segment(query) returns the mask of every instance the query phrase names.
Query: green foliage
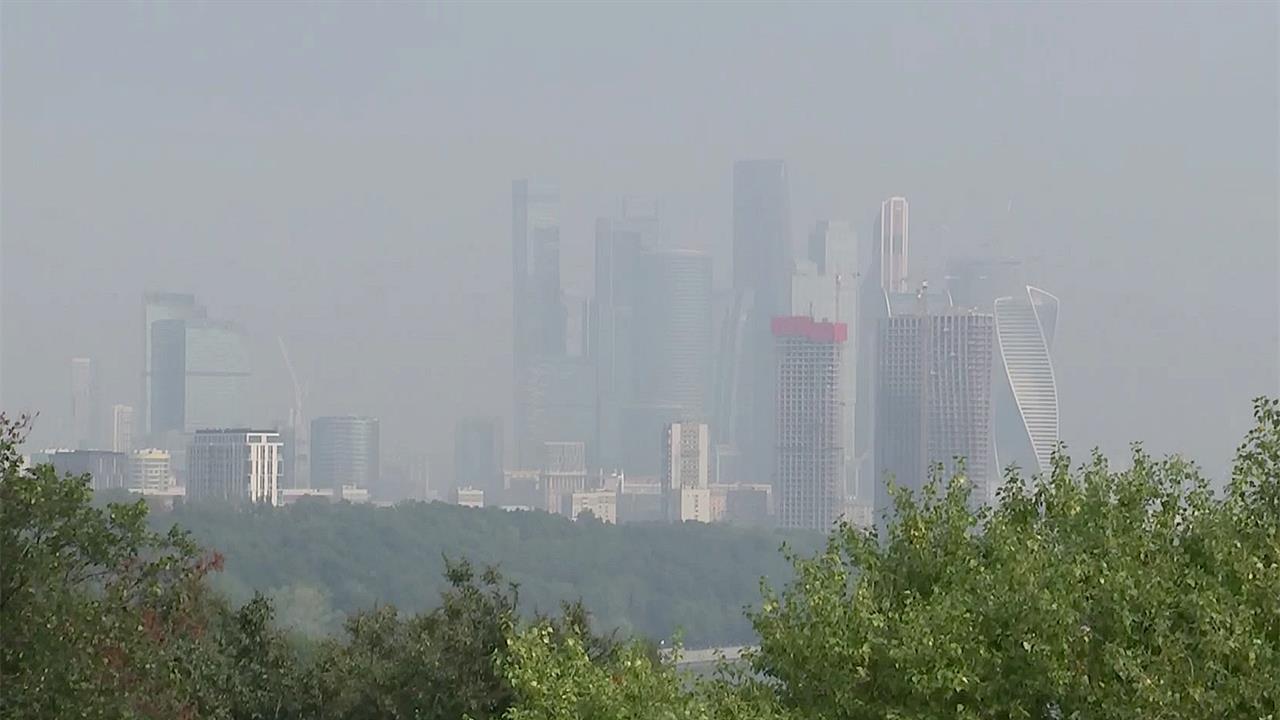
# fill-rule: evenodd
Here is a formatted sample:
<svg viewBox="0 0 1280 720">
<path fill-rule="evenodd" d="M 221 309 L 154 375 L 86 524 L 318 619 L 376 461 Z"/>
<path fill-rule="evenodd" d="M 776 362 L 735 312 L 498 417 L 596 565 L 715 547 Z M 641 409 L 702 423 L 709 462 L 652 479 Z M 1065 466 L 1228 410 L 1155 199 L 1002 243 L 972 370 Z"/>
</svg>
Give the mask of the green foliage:
<svg viewBox="0 0 1280 720">
<path fill-rule="evenodd" d="M 659 659 L 646 647 L 637 643 L 621 644 L 605 655 L 592 655 L 590 637 L 543 622 L 521 630 L 513 629 L 509 652 L 500 664 L 513 689 L 517 701 L 505 716 L 508 720 L 640 720 L 652 718 L 667 720 L 758 720 L 784 717 L 773 697 L 752 682 L 738 684 L 719 680 L 694 682 L 678 673 L 672 661 Z"/>
<path fill-rule="evenodd" d="M 886 543 L 845 527 L 831 537 L 825 551 L 810 558 L 795 558 L 796 580 L 779 594 L 768 590 L 761 610 L 752 616 L 762 642 L 753 659 L 756 670 L 776 680 L 781 702 L 812 717 L 851 718 L 1274 718 L 1280 696 L 1280 415 L 1274 401 L 1257 401 L 1257 425 L 1242 448 L 1225 497 L 1215 500 L 1195 467 L 1177 457 L 1156 462 L 1135 445 L 1130 469 L 1114 472 L 1099 455 L 1075 472 L 1061 453 L 1046 477 L 1029 482 L 1010 476 L 995 511 L 970 511 L 965 483 L 959 479 L 916 498 L 901 493 Z"/>
<path fill-rule="evenodd" d="M 1154 460 L 1135 446 L 1130 468 L 1116 472 L 1099 456 L 1075 470 L 1061 453 L 1047 476 L 1028 481 L 1011 473 L 994 510 L 971 511 L 964 478 L 931 486 L 920 499 L 901 493 L 884 542 L 844 526 L 818 552 L 790 554 L 795 573 L 779 592 L 765 587 L 762 606 L 749 615 L 761 641 L 748 670 L 726 665 L 712 680 L 687 677 L 650 643 L 592 633 L 584 603 L 561 603 L 557 615 L 526 620 L 524 589 L 468 562 L 443 560 L 443 590 L 431 609 L 412 616 L 385 604 L 353 614 L 334 638 L 301 642 L 305 627 L 328 623 L 328 599 L 304 572 L 266 578 L 293 613 L 277 621 L 271 598 L 257 593 L 235 611 L 210 590 L 207 576 L 222 566 L 221 556 L 202 554 L 184 532 L 150 530 L 143 504 L 92 504 L 86 478 L 57 477 L 49 467 L 22 469 L 16 450 L 24 425 L 0 419 L 0 717 L 418 720 L 763 720 L 771 718 L 1027 718 L 1097 720 L 1144 718 L 1277 718 L 1280 684 L 1280 404 L 1262 400 L 1223 495 L 1215 498 L 1194 466 L 1178 458 Z M 588 572 L 572 569 L 556 577 L 567 585 L 616 580 L 589 572 L 599 557 L 577 543 L 637 542 L 622 529 L 591 523 L 579 527 L 550 518 L 417 506 L 400 513 L 321 505 L 294 512 L 210 510 L 205 517 L 226 519 L 238 531 L 281 518 L 294 531 L 342 517 L 326 550 L 348 541 L 358 559 L 398 543 L 402 561 L 439 556 L 452 547 L 431 546 L 429 556 L 393 527 L 433 520 L 451 526 L 432 538 L 474 540 L 463 527 L 475 519 L 486 532 L 510 535 L 567 565 L 581 551 Z M 269 550 L 289 536 L 247 532 L 241 549 Z M 704 528 L 660 529 L 686 541 Z M 354 572 L 348 561 L 311 560 L 302 561 Z"/>
<path fill-rule="evenodd" d="M 156 522 L 180 524 L 202 545 L 224 554 L 227 568 L 213 580 L 235 602 L 245 602 L 256 588 L 274 598 L 283 622 L 300 631 L 323 629 L 324 634 L 339 636 L 342 616 L 388 603 L 406 612 L 429 612 L 447 589 L 445 557 L 468 558 L 479 566 L 500 564 L 505 578 L 519 586 L 520 611 L 525 616 L 557 610 L 563 602 L 579 600 L 590 609 L 593 627 L 657 639 L 670 638 L 680 629 L 691 648 L 752 643 L 754 635 L 742 609 L 758 601 L 761 576 L 780 584 L 790 579 L 791 567 L 777 551 L 784 541 L 804 553 L 821 547 L 822 535 L 815 532 L 782 532 L 708 524 L 616 526 L 597 522 L 579 523 L 543 513 L 462 508 L 438 503 L 409 503 L 389 508 L 308 501 L 283 508 L 239 508 L 193 504 L 155 516 Z"/>
<path fill-rule="evenodd" d="M 0 651 L 0 716 L 55 717 L 73 713 L 80 717 L 112 717 L 131 712 L 154 717 L 180 717 L 200 704 L 199 688 L 190 680 L 204 672 L 205 656 L 195 651 L 210 623 L 212 606 L 206 601 L 202 579 L 221 559 L 202 557 L 184 533 L 175 529 L 164 535 L 147 527 L 143 503 L 92 508 L 87 478 L 58 477 L 50 466 L 23 469 L 17 450 L 26 422 L 0 418 L 0 462 L 4 478 L 0 490 L 0 635 L 4 638 Z"/>
<path fill-rule="evenodd" d="M 444 593 L 440 606 L 428 613 L 402 619 L 389 605 L 354 615 L 346 622 L 346 641 L 330 640 L 322 648 L 316 669 L 321 695 L 321 717 L 348 718 L 472 718 L 476 720 L 498 717 L 510 703 L 511 691 L 505 679 L 495 669 L 494 658 L 506 649 L 505 631 L 515 619 L 516 596 L 493 569 L 476 576 L 469 562 L 450 563 L 447 573 L 450 589 Z"/>
</svg>

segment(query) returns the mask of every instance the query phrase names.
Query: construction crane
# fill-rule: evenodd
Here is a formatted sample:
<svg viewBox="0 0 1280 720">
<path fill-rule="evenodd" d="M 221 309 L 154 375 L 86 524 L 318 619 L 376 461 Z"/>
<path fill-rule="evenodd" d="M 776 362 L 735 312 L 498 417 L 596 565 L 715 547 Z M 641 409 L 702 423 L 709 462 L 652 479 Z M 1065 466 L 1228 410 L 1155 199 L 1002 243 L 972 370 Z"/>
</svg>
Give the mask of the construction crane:
<svg viewBox="0 0 1280 720">
<path fill-rule="evenodd" d="M 278 335 L 277 342 L 287 371 L 290 376 L 294 392 L 294 402 L 289 414 L 289 424 L 293 429 L 293 465 L 290 469 L 293 474 L 290 480 L 294 487 L 309 487 L 309 430 L 304 413 L 304 404 L 307 393 L 307 387 L 300 383 L 282 337 Z"/>
</svg>

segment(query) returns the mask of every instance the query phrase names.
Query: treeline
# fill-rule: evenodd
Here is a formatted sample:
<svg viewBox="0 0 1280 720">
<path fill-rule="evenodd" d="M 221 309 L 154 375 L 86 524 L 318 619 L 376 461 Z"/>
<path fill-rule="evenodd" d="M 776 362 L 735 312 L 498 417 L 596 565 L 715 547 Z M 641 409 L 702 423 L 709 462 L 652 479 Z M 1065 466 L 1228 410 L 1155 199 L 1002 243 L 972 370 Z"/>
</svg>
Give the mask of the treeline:
<svg viewBox="0 0 1280 720">
<path fill-rule="evenodd" d="M 387 605 L 349 615 L 337 637 L 305 640 L 278 624 L 271 600 L 260 595 L 237 607 L 209 587 L 229 559 L 199 547 L 183 530 L 152 531 L 142 502 L 95 507 L 85 478 L 59 477 L 47 466 L 24 470 L 16 451 L 22 426 L 0 421 L 0 718 L 180 718 L 184 720 L 493 720 L 717 720 L 941 718 L 983 719 L 1276 718 L 1280 710 L 1280 403 L 1258 401 L 1256 426 L 1245 439 L 1224 492 L 1214 495 L 1194 465 L 1176 457 L 1157 461 L 1136 448 L 1129 467 L 1116 471 L 1100 455 L 1075 468 L 1060 454 L 1045 477 L 1009 477 L 996 508 L 972 511 L 964 477 L 933 484 L 919 497 L 897 496 L 896 517 L 881 539 L 842 526 L 812 555 L 793 557 L 791 581 L 763 589 L 759 608 L 747 614 L 759 644 L 744 667 L 726 666 L 710 680 L 686 677 L 651 643 L 593 629 L 586 608 L 572 603 L 533 617 L 519 613 L 519 592 L 496 572 L 462 560 L 445 566 L 444 590 L 431 610 L 410 614 Z M 309 523 L 350 509 L 297 510 Z M 351 517 L 379 518 L 371 508 Z"/>
<path fill-rule="evenodd" d="M 464 508 L 440 503 L 407 503 L 390 508 L 314 501 L 278 508 L 190 505 L 152 516 L 152 526 L 162 530 L 175 523 L 190 532 L 195 542 L 224 556 L 226 566 L 212 581 L 236 605 L 262 591 L 274 600 L 280 623 L 310 636 L 338 633 L 347 614 L 388 604 L 410 613 L 432 609 L 447 586 L 445 559 L 465 559 L 477 567 L 500 566 L 504 579 L 518 587 L 519 605 L 524 614 L 555 611 L 564 602 L 583 601 L 596 628 L 663 641 L 680 632 L 687 647 L 745 644 L 755 636 L 742 610 L 759 604 L 761 577 L 778 586 L 790 580 L 792 568 L 779 550 L 783 543 L 805 556 L 820 547 L 825 537 L 815 532 L 787 532 L 694 523 L 616 526 L 592 521 L 576 522 L 546 513 Z"/>
</svg>

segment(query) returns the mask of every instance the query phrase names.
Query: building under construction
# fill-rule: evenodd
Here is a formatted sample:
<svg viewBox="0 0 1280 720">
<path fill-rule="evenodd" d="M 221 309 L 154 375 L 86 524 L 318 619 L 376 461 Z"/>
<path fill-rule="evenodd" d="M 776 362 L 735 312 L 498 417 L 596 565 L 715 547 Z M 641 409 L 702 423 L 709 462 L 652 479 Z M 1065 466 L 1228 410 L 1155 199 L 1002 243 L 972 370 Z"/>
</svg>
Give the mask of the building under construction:
<svg viewBox="0 0 1280 720">
<path fill-rule="evenodd" d="M 844 350 L 848 332 L 845 323 L 816 321 L 808 317 L 779 317 L 772 320 L 772 331 L 776 345 L 777 369 L 777 394 L 776 415 L 777 437 L 775 490 L 779 526 L 828 530 L 842 513 L 845 470 L 844 426 L 846 414 L 842 389 Z"/>
</svg>

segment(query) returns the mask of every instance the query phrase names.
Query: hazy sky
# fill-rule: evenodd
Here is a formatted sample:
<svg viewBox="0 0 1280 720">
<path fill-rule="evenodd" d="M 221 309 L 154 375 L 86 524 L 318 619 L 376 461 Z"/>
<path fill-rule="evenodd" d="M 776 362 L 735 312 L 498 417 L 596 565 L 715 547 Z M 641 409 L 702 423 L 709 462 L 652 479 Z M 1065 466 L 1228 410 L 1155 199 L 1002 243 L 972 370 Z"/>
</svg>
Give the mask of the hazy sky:
<svg viewBox="0 0 1280 720">
<path fill-rule="evenodd" d="M 246 3 L 5 3 L 2 20 L 3 405 L 44 412 L 32 444 L 57 442 L 70 406 L 70 357 L 93 356 L 102 374 L 105 402 L 137 402 L 141 356 L 141 295 L 147 288 L 195 292 L 214 315 L 240 321 L 255 335 L 262 420 L 284 417 L 290 395 L 274 341 L 281 334 L 311 387 L 310 413 L 380 415 L 387 453 L 449 449 L 456 416 L 510 413 L 510 181 L 526 176 L 561 185 L 566 286 L 580 295 L 590 292 L 592 224 L 630 192 L 660 197 L 669 244 L 713 250 L 721 283 L 729 278 L 731 167 L 735 158 L 782 157 L 789 162 L 796 241 L 820 218 L 849 218 L 866 242 L 880 198 L 901 193 L 911 200 L 913 265 L 939 278 L 945 257 L 987 246 L 1037 259 L 1034 278 L 1063 301 L 1056 350 L 1064 438 L 1080 455 L 1092 444 L 1118 454 L 1134 439 L 1159 452 L 1181 450 L 1217 473 L 1248 426 L 1250 396 L 1279 391 L 1276 3 L 936 4 L 475 5 Z"/>
</svg>

